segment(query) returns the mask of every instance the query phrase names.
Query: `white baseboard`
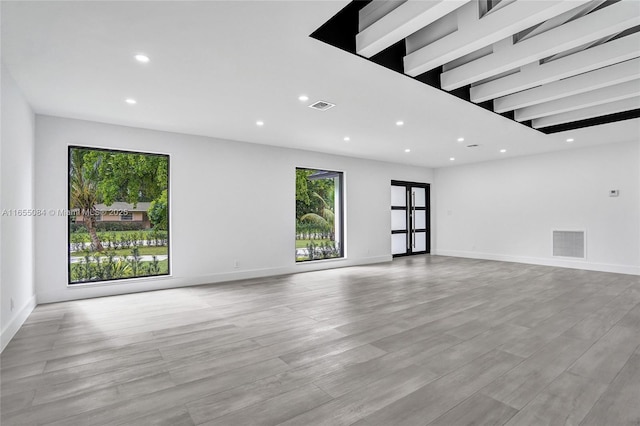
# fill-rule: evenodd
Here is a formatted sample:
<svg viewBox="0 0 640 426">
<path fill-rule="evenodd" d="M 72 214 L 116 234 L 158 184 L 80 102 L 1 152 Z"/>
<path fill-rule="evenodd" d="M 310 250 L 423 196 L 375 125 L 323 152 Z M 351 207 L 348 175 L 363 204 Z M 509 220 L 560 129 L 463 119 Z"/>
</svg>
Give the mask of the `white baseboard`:
<svg viewBox="0 0 640 426">
<path fill-rule="evenodd" d="M 392 255 L 385 255 L 355 259 L 331 259 L 314 262 L 304 262 L 282 267 L 231 271 L 221 273 L 190 277 L 170 276 L 122 281 L 118 282 L 71 286 L 55 291 L 38 291 L 38 303 L 51 303 L 72 300 L 167 289 L 223 282 L 291 274 L 296 273 L 388 262 L 392 260 Z M 541 265 L 636 275 L 640 275 L 640 267 L 634 266 L 601 264 L 581 261 L 513 256 L 496 254 L 450 250 L 433 250 L 432 255 L 438 255 Z M 31 308 L 21 321 L 15 321 L 18 325 L 12 333 L 7 333 L 12 337 L 34 307 Z M 2 340 L 5 345 L 5 334 L 3 330 Z M 7 329 L 14 326 L 13 321 Z"/>
<path fill-rule="evenodd" d="M 38 303 L 51 303 L 72 300 L 91 298 L 133 293 L 224 282 L 291 274 L 321 270 L 388 262 L 393 259 L 390 255 L 354 259 L 330 259 L 311 262 L 304 262 L 282 267 L 232 271 L 192 277 L 170 276 L 129 280 L 91 284 L 72 285 L 56 291 L 38 291 Z"/>
<path fill-rule="evenodd" d="M 546 258 L 541 258 L 505 255 L 488 253 L 475 252 L 452 250 L 435 250 L 431 253 L 436 255 L 467 258 L 500 261 L 548 266 L 604 272 L 606 272 L 635 275 L 640 275 L 640 266 L 597 263 L 581 260 Z"/>
<path fill-rule="evenodd" d="M 2 352 L 21 327 L 36 306 L 36 295 L 33 295 L 21 309 L 16 314 L 13 318 L 2 330 L 0 334 L 0 353 Z"/>
</svg>

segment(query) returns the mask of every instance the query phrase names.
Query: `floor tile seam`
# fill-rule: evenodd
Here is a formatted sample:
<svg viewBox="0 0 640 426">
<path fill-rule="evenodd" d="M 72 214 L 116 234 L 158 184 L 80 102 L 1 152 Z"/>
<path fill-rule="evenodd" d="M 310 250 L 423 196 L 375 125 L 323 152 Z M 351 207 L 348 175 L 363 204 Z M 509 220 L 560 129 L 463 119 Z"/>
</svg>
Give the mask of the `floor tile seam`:
<svg viewBox="0 0 640 426">
<path fill-rule="evenodd" d="M 433 424 L 439 419 L 455 409 L 462 404 L 473 397 L 477 395 L 481 395 L 506 406 L 515 410 L 512 416 L 509 417 L 503 424 L 507 424 L 512 418 L 520 412 L 520 409 L 514 407 L 502 401 L 498 400 L 487 394 L 481 391 L 485 388 L 481 388 L 465 399 L 439 416 L 435 419 L 426 424 L 425 426 L 428 426 Z"/>
</svg>

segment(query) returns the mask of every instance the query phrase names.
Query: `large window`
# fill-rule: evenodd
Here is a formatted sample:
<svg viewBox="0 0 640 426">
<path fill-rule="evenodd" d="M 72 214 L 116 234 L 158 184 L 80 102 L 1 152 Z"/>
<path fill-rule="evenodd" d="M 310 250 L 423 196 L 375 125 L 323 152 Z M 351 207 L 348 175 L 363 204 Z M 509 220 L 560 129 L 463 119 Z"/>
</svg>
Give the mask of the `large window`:
<svg viewBox="0 0 640 426">
<path fill-rule="evenodd" d="M 68 251 L 69 283 L 74 284 L 163 275 L 169 275 L 169 157 L 164 155 L 69 146 L 68 188 L 69 194 Z"/>
<path fill-rule="evenodd" d="M 336 258 L 344 257 L 343 218 L 343 173 L 334 171 L 296 168 L 296 261 L 305 261 Z"/>
</svg>

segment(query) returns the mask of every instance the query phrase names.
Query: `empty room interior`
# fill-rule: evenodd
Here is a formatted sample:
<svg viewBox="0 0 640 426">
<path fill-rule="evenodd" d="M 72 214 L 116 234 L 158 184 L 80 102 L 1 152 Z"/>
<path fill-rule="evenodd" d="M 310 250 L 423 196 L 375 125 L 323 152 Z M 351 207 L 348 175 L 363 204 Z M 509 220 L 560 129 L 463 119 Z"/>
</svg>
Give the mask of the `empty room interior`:
<svg viewBox="0 0 640 426">
<path fill-rule="evenodd" d="M 640 0 L 0 1 L 1 60 L 0 231 L 0 417 L 2 425 L 446 425 L 640 425 Z"/>
</svg>

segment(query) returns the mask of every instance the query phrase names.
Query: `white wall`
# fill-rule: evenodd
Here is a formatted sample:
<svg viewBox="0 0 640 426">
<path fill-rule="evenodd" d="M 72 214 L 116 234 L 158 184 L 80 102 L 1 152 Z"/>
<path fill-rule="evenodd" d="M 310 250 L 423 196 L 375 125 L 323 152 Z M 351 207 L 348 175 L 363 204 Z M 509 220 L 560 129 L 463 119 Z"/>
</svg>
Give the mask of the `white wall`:
<svg viewBox="0 0 640 426">
<path fill-rule="evenodd" d="M 34 115 L 15 82 L 3 65 L 1 75 L 1 131 L 0 154 L 0 211 L 18 209 L 32 209 L 34 205 L 33 179 L 34 175 Z M 0 350 L 4 349 L 36 305 L 33 258 L 34 240 L 34 221 L 32 217 L 13 216 L 6 212 L 0 218 L 0 315 L 1 325 Z"/>
<path fill-rule="evenodd" d="M 80 145 L 165 153 L 170 155 L 171 197 L 171 277 L 130 280 L 109 284 L 67 286 L 66 218 L 62 217 L 45 217 L 36 219 L 36 285 L 39 302 L 49 302 L 277 274 L 390 260 L 390 180 L 396 179 L 431 183 L 433 175 L 430 169 L 201 137 L 162 132 L 45 116 L 36 116 L 36 203 L 40 209 L 65 209 L 67 204 L 67 145 Z M 345 172 L 346 194 L 346 259 L 295 264 L 295 167 L 314 167 Z M 239 269 L 233 268 L 238 259 Z"/>
<path fill-rule="evenodd" d="M 433 221 L 437 226 L 435 245 L 437 254 L 551 265 L 624 273 L 640 274 L 640 141 L 614 144 L 442 169 L 435 170 L 435 217 Z M 587 259 L 582 261 L 553 258 L 551 232 L 555 229 L 585 229 L 587 239 Z M 616 199 L 608 196 L 609 189 L 618 189 L 621 193 Z"/>
</svg>

